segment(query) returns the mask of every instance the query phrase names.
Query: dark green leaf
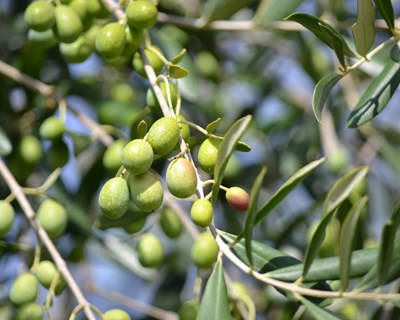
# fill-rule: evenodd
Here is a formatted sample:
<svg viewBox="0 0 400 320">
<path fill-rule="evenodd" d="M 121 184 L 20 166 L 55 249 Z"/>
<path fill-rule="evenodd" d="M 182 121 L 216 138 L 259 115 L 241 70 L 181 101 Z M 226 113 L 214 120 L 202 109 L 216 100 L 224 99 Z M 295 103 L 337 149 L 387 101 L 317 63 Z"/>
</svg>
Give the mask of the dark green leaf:
<svg viewBox="0 0 400 320">
<path fill-rule="evenodd" d="M 339 60 L 343 67 L 345 67 L 344 55 L 351 57 L 355 57 L 356 56 L 348 46 L 343 38 L 331 25 L 319 18 L 310 14 L 304 13 L 294 13 L 286 18 L 286 20 L 294 21 L 299 23 L 312 32 L 322 41 L 334 50 Z"/>
<path fill-rule="evenodd" d="M 12 145 L 6 133 L 3 129 L 4 128 L 0 127 L 0 157 L 3 157 L 9 155 L 12 151 Z"/>
<path fill-rule="evenodd" d="M 267 171 L 267 167 L 263 167 L 261 171 L 258 175 L 253 185 L 250 195 L 250 201 L 248 209 L 246 213 L 245 226 L 244 233 L 246 249 L 247 258 L 250 263 L 250 266 L 252 266 L 252 238 L 254 226 L 255 217 L 257 210 L 257 206 L 259 197 L 259 193 L 263 183 L 264 177 Z"/>
<path fill-rule="evenodd" d="M 269 214 L 288 194 L 314 170 L 326 160 L 323 158 L 312 162 L 308 164 L 299 170 L 288 179 L 275 193 L 262 207 L 256 215 L 255 224 L 257 224 Z"/>
<path fill-rule="evenodd" d="M 222 262 L 217 262 L 211 275 L 207 283 L 204 294 L 201 301 L 199 313 L 197 319 L 200 320 L 211 320 L 232 319 L 229 306 L 229 301 L 227 293 L 227 289 L 223 272 Z"/>
<path fill-rule="evenodd" d="M 375 8 L 371 0 L 357 0 L 358 7 L 357 14 L 357 21 L 352 27 L 353 36 L 358 53 L 365 57 L 368 52 L 373 44 L 375 37 L 375 29 L 374 25 L 375 21 Z"/>
<path fill-rule="evenodd" d="M 395 28 L 394 23 L 394 11 L 392 5 L 391 0 L 374 0 L 376 6 L 378 11 L 387 24 L 390 31 L 394 33 Z"/>
<path fill-rule="evenodd" d="M 186 77 L 189 73 L 189 71 L 182 67 L 178 65 L 172 65 L 168 67 L 169 73 L 169 75 L 173 78 L 177 79 Z"/>
<path fill-rule="evenodd" d="M 400 48 L 398 43 L 396 43 L 396 45 L 395 43 L 391 49 L 390 54 L 391 59 L 396 62 L 399 63 L 400 61 Z"/>
<path fill-rule="evenodd" d="M 252 118 L 250 114 L 236 121 L 229 129 L 225 135 L 223 140 L 220 145 L 216 164 L 214 170 L 214 183 L 212 189 L 212 203 L 215 204 L 224 173 L 226 167 L 230 157 L 235 149 L 236 146 L 240 138 L 244 133 L 250 124 Z"/>
<path fill-rule="evenodd" d="M 369 121 L 378 115 L 386 106 L 400 83 L 400 64 L 391 60 L 386 63 L 384 68 L 376 78 L 372 82 L 362 96 L 349 117 L 347 123 L 347 127 L 357 127 Z"/>
<path fill-rule="evenodd" d="M 363 208 L 367 201 L 367 197 L 363 197 L 355 204 L 347 214 L 342 223 L 339 234 L 339 270 L 341 285 L 341 290 L 345 291 L 348 287 L 350 274 L 351 260 L 352 250 L 354 241 L 355 231 L 357 225 L 358 219 L 361 213 Z"/>
<path fill-rule="evenodd" d="M 187 51 L 184 47 L 176 56 L 171 59 L 171 62 L 174 64 L 176 64 L 180 62 L 185 55 Z"/>
<path fill-rule="evenodd" d="M 206 23 L 217 20 L 225 20 L 231 17 L 235 13 L 241 9 L 253 3 L 256 0 L 245 0 L 241 1 L 233 0 L 208 0 L 205 4 L 203 13 L 201 19 Z"/>
<path fill-rule="evenodd" d="M 332 89 L 335 85 L 344 75 L 338 74 L 326 74 L 322 79 L 318 81 L 313 93 L 312 105 L 315 117 L 321 123 L 321 116 L 322 110 L 326 100 Z"/>
<path fill-rule="evenodd" d="M 336 182 L 329 192 L 325 199 L 323 206 L 323 215 L 327 215 L 336 209 L 350 194 L 358 185 L 365 177 L 368 172 L 368 166 L 362 166 L 354 169 L 349 172 L 338 180 Z"/>
<path fill-rule="evenodd" d="M 326 233 L 326 229 L 330 222 L 335 212 L 336 211 L 332 211 L 321 219 L 316 228 L 307 247 L 304 259 L 302 275 L 302 279 L 306 278 L 308 272 L 313 262 L 319 251 L 325 237 Z"/>
<path fill-rule="evenodd" d="M 214 132 L 214 131 L 217 127 L 221 120 L 221 118 L 219 118 L 215 120 L 210 123 L 206 126 L 206 131 L 210 134 Z"/>
<path fill-rule="evenodd" d="M 263 0 L 259 5 L 252 21 L 257 24 L 262 24 L 267 23 L 273 21 L 281 20 L 288 15 L 294 11 L 304 0 L 292 0 L 288 2 L 284 2 L 280 0 Z"/>
<path fill-rule="evenodd" d="M 251 147 L 249 145 L 242 141 L 238 141 L 236 147 L 235 146 L 235 151 L 245 152 L 249 152 L 251 149 Z M 218 134 L 212 134 L 211 137 L 222 140 L 224 139 L 224 136 L 222 136 Z"/>
<path fill-rule="evenodd" d="M 298 301 L 303 304 L 305 308 L 314 319 L 335 320 L 339 320 L 343 319 L 343 318 L 336 314 L 317 305 L 305 298 L 301 296 L 299 296 Z"/>
<path fill-rule="evenodd" d="M 148 128 L 147 122 L 145 120 L 141 120 L 143 121 L 140 121 L 137 127 L 137 135 L 138 139 L 143 139 L 145 136 L 147 132 Z"/>
</svg>

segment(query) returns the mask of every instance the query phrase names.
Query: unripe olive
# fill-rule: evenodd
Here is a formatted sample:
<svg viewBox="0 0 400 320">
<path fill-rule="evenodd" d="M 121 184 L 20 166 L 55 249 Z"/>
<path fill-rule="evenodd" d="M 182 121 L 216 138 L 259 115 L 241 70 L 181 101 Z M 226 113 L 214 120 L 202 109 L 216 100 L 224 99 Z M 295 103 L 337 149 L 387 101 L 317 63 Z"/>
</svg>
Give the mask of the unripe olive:
<svg viewBox="0 0 400 320">
<path fill-rule="evenodd" d="M 125 36 L 125 31 L 124 27 L 120 24 L 116 22 L 112 22 L 107 24 L 101 28 L 97 36 L 95 45 L 97 51 L 102 57 L 109 58 L 117 56 L 122 53 L 125 46 L 126 41 Z"/>
<path fill-rule="evenodd" d="M 36 277 L 31 273 L 21 273 L 15 280 L 10 289 L 9 295 L 10 301 L 16 305 L 21 305 L 27 303 L 34 302 L 37 296 L 38 290 L 38 281 Z"/>
<path fill-rule="evenodd" d="M 40 224 L 52 239 L 55 239 L 59 237 L 65 232 L 67 225 L 68 221 L 68 217 L 65 208 L 58 202 L 52 199 L 47 199 L 41 203 L 37 211 L 37 219 Z"/>
<path fill-rule="evenodd" d="M 31 165 L 37 164 L 39 162 L 43 155 L 42 146 L 39 140 L 36 136 L 31 135 L 27 135 L 22 137 L 19 145 L 19 153 L 23 161 Z"/>
<path fill-rule="evenodd" d="M 193 222 L 197 225 L 201 227 L 205 227 L 209 226 L 212 221 L 214 214 L 214 212 L 212 204 L 209 200 L 205 199 L 197 199 L 193 204 L 191 208 L 191 218 Z"/>
<path fill-rule="evenodd" d="M 198 236 L 193 244 L 191 251 L 191 256 L 192 260 L 197 267 L 202 268 L 210 268 L 216 261 L 218 257 L 219 251 L 219 247 L 211 233 L 207 231 L 205 231 Z"/>
<path fill-rule="evenodd" d="M 3 200 L 0 200 L 0 238 L 6 236 L 11 229 L 15 218 L 15 213 L 14 209 L 11 205 L 11 204 Z"/>
<path fill-rule="evenodd" d="M 78 15 L 82 22 L 83 28 L 83 30 L 87 30 L 91 27 L 93 20 L 92 22 L 93 19 L 88 10 L 86 4 L 86 0 L 72 0 L 69 5 Z"/>
<path fill-rule="evenodd" d="M 226 198 L 228 202 L 229 205 L 233 208 L 239 211 L 246 211 L 248 207 L 250 198 L 249 194 L 243 189 L 238 187 L 230 187 L 226 192 Z"/>
<path fill-rule="evenodd" d="M 53 141 L 50 147 L 47 152 L 47 160 L 51 168 L 53 168 L 53 169 L 65 166 L 68 163 L 69 159 L 69 151 L 68 147 L 65 142 L 61 140 L 56 140 L 58 141 Z"/>
<path fill-rule="evenodd" d="M 43 306 L 35 303 L 27 303 L 18 308 L 18 309 L 15 320 L 43 320 L 44 318 L 44 313 Z"/>
<path fill-rule="evenodd" d="M 147 1 L 138 0 L 130 2 L 126 9 L 126 16 L 128 24 L 132 27 L 138 29 L 145 29 L 150 27 L 155 24 L 157 19 L 158 11 L 155 5 Z"/>
<path fill-rule="evenodd" d="M 124 225 L 123 228 L 127 233 L 133 234 L 138 232 L 143 229 L 147 219 L 146 218 L 142 218 L 142 219 L 129 223 Z"/>
<path fill-rule="evenodd" d="M 146 141 L 142 139 L 134 139 L 127 144 L 123 149 L 122 154 L 121 161 L 123 165 L 131 174 L 138 175 L 142 174 L 148 171 L 152 164 L 154 156 L 153 150 L 150 144 Z"/>
<path fill-rule="evenodd" d="M 41 125 L 39 131 L 40 136 L 44 139 L 53 140 L 57 140 L 61 138 L 64 133 L 65 127 L 64 128 L 64 123 L 60 118 L 53 116 L 51 116 L 46 119 Z"/>
<path fill-rule="evenodd" d="M 164 257 L 164 250 L 161 241 L 154 235 L 150 233 L 145 233 L 140 239 L 137 246 L 138 255 L 139 261 L 142 266 L 150 268 L 158 267 L 162 264 Z"/>
<path fill-rule="evenodd" d="M 180 134 L 180 130 L 179 125 L 177 120 L 170 117 L 162 117 L 152 124 L 148 132 L 147 140 L 151 146 L 155 154 L 161 155 L 165 155 L 172 151 L 177 143 L 179 139 Z"/>
<path fill-rule="evenodd" d="M 121 160 L 123 149 L 126 144 L 126 140 L 117 140 L 111 145 L 107 148 L 103 156 L 103 157 L 102 161 L 105 168 L 111 171 L 115 171 L 119 169 L 121 165 L 122 165 Z"/>
<path fill-rule="evenodd" d="M 87 45 L 91 48 L 92 51 L 96 50 L 95 49 L 95 44 L 98 32 L 99 32 L 102 26 L 100 24 L 94 23 L 90 26 L 90 27 L 83 35 L 83 36 L 86 40 Z"/>
<path fill-rule="evenodd" d="M 105 183 L 100 192 L 99 197 L 99 205 L 104 215 L 112 219 L 116 219 L 120 217 L 125 214 L 128 209 L 129 203 L 129 191 L 127 183 L 123 178 L 119 177 L 115 177 L 110 179 Z"/>
<path fill-rule="evenodd" d="M 29 27 L 34 30 L 39 31 L 44 31 L 49 29 L 53 26 L 55 19 L 55 14 L 54 7 L 50 2 L 39 0 L 41 1 L 35 1 L 29 4 L 24 13 L 24 17 Z"/>
<path fill-rule="evenodd" d="M 72 63 L 81 63 L 88 59 L 88 58 L 92 52 L 92 49 L 85 37 L 81 36 L 78 39 L 71 43 L 60 43 L 60 51 L 65 61 Z"/>
<path fill-rule="evenodd" d="M 129 175 L 128 179 L 128 183 L 132 200 L 137 206 L 140 209 L 147 212 L 152 212 L 157 210 L 161 205 L 163 201 L 163 188 L 159 178 L 156 173 L 150 170 L 145 173 L 141 175 Z"/>
<path fill-rule="evenodd" d="M 44 286 L 45 288 L 49 289 L 56 276 L 58 273 L 58 271 L 56 266 L 52 261 L 44 260 L 39 263 L 39 264 L 36 271 L 36 276 L 40 284 Z M 65 280 L 62 276 L 63 275 L 59 274 L 57 283 L 55 285 L 55 293 L 58 294 L 63 290 L 66 285 L 66 281 Z"/>
<path fill-rule="evenodd" d="M 209 139 L 204 140 L 199 149 L 198 154 L 198 161 L 201 168 L 206 172 L 210 174 L 213 174 L 215 166 L 217 162 L 218 150 L 221 143 L 221 140 L 214 138 L 207 138 Z"/>
<path fill-rule="evenodd" d="M 124 49 L 122 53 L 123 56 L 132 57 L 132 56 L 139 48 L 142 42 L 143 38 L 143 34 L 142 30 L 137 30 L 139 29 L 131 28 L 128 24 L 125 28 L 125 35 L 126 41 Z"/>
<path fill-rule="evenodd" d="M 59 5 L 55 7 L 55 32 L 60 41 L 60 42 L 71 43 L 75 41 L 81 34 L 83 29 L 82 23 L 77 13 L 73 9 L 66 5 Z"/>
<path fill-rule="evenodd" d="M 28 40 L 39 48 L 43 50 L 46 50 L 58 44 L 58 42 L 59 42 L 52 29 L 49 29 L 41 32 L 30 29 L 28 32 Z"/>
<path fill-rule="evenodd" d="M 162 109 L 161 111 L 160 105 L 156 96 L 152 88 L 148 88 L 146 96 L 146 100 L 147 104 L 153 112 L 158 114 L 162 114 Z M 178 94 L 176 86 L 171 82 L 168 82 L 169 89 L 172 106 L 174 108 L 175 108 L 178 100 Z M 168 104 L 167 91 L 167 85 L 163 80 L 159 85 L 163 95 Z"/>
<path fill-rule="evenodd" d="M 156 74 L 159 74 L 162 70 L 164 66 L 164 64 L 162 60 L 153 52 L 148 49 L 145 49 L 145 53 L 150 64 L 153 68 Z M 134 69 L 137 73 L 143 77 L 147 78 L 146 72 L 145 72 L 144 68 L 144 64 L 141 58 L 139 53 L 137 51 L 134 56 L 133 58 L 132 65 Z M 162 54 L 162 51 L 157 47 L 153 46 L 151 47 L 158 51 Z"/>
<path fill-rule="evenodd" d="M 132 104 L 135 100 L 135 93 L 134 89 L 131 85 L 127 83 L 121 82 L 122 83 L 117 83 L 112 86 L 110 95 L 112 100 L 118 102 L 126 104 Z"/>
<path fill-rule="evenodd" d="M 170 192 L 175 196 L 179 198 L 185 198 L 189 197 L 195 193 L 197 186 L 197 175 L 194 167 L 192 163 L 188 160 L 184 158 L 179 158 L 172 161 L 169 165 L 166 174 L 166 180 L 167 186 Z"/>
<path fill-rule="evenodd" d="M 179 317 L 179 320 L 196 320 L 199 310 L 199 304 L 197 301 L 193 300 L 188 300 L 190 301 L 186 301 L 180 308 L 178 313 Z"/>
<path fill-rule="evenodd" d="M 128 313 L 120 309 L 112 309 L 103 314 L 103 320 L 131 320 L 131 318 Z"/>
<path fill-rule="evenodd" d="M 161 213 L 160 220 L 160 225 L 163 231 L 169 238 L 174 239 L 176 238 L 181 234 L 183 229 L 183 225 L 181 220 L 173 209 L 169 207 L 164 207 Z"/>
<path fill-rule="evenodd" d="M 101 0 L 86 0 L 86 7 L 89 13 L 95 18 L 100 18 L 98 19 L 106 18 L 111 14 Z"/>
</svg>

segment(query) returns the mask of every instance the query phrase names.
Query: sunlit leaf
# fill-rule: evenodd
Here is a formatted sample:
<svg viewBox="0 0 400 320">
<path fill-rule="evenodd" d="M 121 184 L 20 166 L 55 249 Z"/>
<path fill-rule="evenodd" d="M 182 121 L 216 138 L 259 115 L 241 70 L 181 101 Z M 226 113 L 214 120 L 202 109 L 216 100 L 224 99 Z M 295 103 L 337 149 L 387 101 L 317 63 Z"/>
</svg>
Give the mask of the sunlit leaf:
<svg viewBox="0 0 400 320">
<path fill-rule="evenodd" d="M 250 195 L 250 201 L 248 209 L 246 213 L 245 226 L 244 233 L 247 257 L 252 267 L 252 239 L 254 226 L 255 216 L 257 212 L 257 206 L 259 197 L 259 193 L 263 183 L 264 177 L 267 171 L 267 167 L 263 167 L 261 171 L 258 175 L 254 182 Z"/>
<path fill-rule="evenodd" d="M 374 0 L 377 9 L 380 14 L 385 21 L 388 26 L 389 30 L 393 33 L 395 29 L 394 22 L 394 12 L 391 0 Z"/>
<path fill-rule="evenodd" d="M 355 43 L 356 49 L 362 56 L 366 56 L 370 49 L 373 44 L 375 37 L 375 29 L 374 25 L 375 21 L 375 8 L 371 0 L 358 0 L 357 3 L 358 6 L 356 23 L 352 27 L 353 36 Z"/>
<path fill-rule="evenodd" d="M 174 64 L 176 64 L 180 62 L 185 55 L 187 51 L 186 48 L 183 48 L 176 56 L 171 59 L 171 62 Z"/>
<path fill-rule="evenodd" d="M 344 68 L 345 64 L 344 56 L 354 57 L 356 56 L 348 46 L 344 39 L 331 25 L 319 18 L 310 14 L 304 13 L 294 13 L 286 18 L 286 20 L 294 21 L 299 23 L 312 32 L 322 41 L 335 51 L 338 59 Z"/>
<path fill-rule="evenodd" d="M 217 119 L 213 121 L 206 126 L 206 131 L 211 134 L 211 133 L 215 132 L 214 131 L 217 127 L 221 120 L 221 118 L 217 118 Z"/>
<path fill-rule="evenodd" d="M 305 298 L 301 296 L 299 296 L 298 301 L 303 304 L 308 313 L 315 319 L 334 320 L 339 320 L 343 319 L 343 318 L 336 314 L 317 305 Z"/>
<path fill-rule="evenodd" d="M 218 320 L 225 319 L 227 320 L 232 319 L 229 306 L 229 302 L 222 264 L 221 262 L 217 262 L 211 275 L 207 282 L 204 294 L 201 301 L 199 313 L 197 319 L 200 320 Z"/>
<path fill-rule="evenodd" d="M 350 115 L 347 122 L 347 127 L 357 127 L 371 120 L 384 110 L 400 83 L 400 64 L 389 59 L 384 68 L 376 78 L 372 82 L 362 96 Z"/>
<path fill-rule="evenodd" d="M 308 164 L 299 170 L 289 178 L 261 208 L 257 214 L 256 213 L 255 224 L 257 224 L 269 214 L 288 194 L 314 170 L 326 160 L 323 158 L 312 162 Z"/>
<path fill-rule="evenodd" d="M 224 173 L 226 167 L 230 157 L 235 149 L 236 146 L 240 138 L 244 133 L 250 124 L 252 118 L 250 114 L 236 121 L 229 129 L 225 135 L 223 140 L 220 145 L 218 154 L 217 158 L 217 162 L 214 169 L 214 182 L 212 190 L 212 203 L 216 202 L 219 190 L 222 180 Z"/>
<path fill-rule="evenodd" d="M 349 172 L 338 180 L 336 182 L 331 189 L 325 199 L 323 206 L 323 214 L 327 215 L 336 209 L 350 194 L 358 185 L 364 179 L 368 172 L 368 166 L 362 166 L 354 169 Z"/>
<path fill-rule="evenodd" d="M 189 73 L 189 71 L 182 67 L 178 65 L 172 65 L 168 67 L 169 73 L 169 75 L 173 78 L 177 79 L 186 77 Z"/>
<path fill-rule="evenodd" d="M 245 0 L 241 1 L 233 0 L 209 0 L 205 2 L 203 14 L 201 18 L 205 23 L 217 20 L 224 20 L 229 18 L 235 13 L 241 9 L 255 2 L 255 0 Z"/>
<path fill-rule="evenodd" d="M 347 289 L 349 282 L 351 263 L 351 257 L 355 234 L 355 230 L 357 225 L 358 219 L 361 213 L 363 208 L 367 201 L 367 197 L 364 197 L 358 201 L 347 214 L 342 223 L 339 234 L 339 258 L 340 264 L 339 269 L 341 285 L 341 288 L 343 291 Z"/>
<path fill-rule="evenodd" d="M 322 110 L 326 100 L 332 89 L 335 85 L 344 75 L 338 74 L 327 74 L 320 80 L 318 82 L 314 89 L 312 103 L 314 114 L 319 123 L 321 120 L 321 116 Z"/>
<path fill-rule="evenodd" d="M 253 23 L 260 24 L 267 23 L 273 21 L 281 20 L 288 15 L 294 11 L 304 0 L 292 0 L 288 2 L 284 2 L 279 0 L 263 0 L 259 5 L 253 19 Z"/>
<path fill-rule="evenodd" d="M 0 157 L 3 157 L 9 155 L 12 151 L 12 145 L 6 133 L 3 129 L 4 128 L 0 127 Z"/>
</svg>

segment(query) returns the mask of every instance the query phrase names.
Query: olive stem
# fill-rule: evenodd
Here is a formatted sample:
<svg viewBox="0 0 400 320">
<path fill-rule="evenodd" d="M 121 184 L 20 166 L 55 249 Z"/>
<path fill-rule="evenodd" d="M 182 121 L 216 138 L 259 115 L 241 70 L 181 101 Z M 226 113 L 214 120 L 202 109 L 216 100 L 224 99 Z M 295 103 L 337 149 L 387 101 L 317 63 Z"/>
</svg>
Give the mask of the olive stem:
<svg viewBox="0 0 400 320">
<path fill-rule="evenodd" d="M 64 259 L 61 256 L 51 239 L 41 225 L 36 222 L 35 217 L 35 212 L 25 195 L 22 189 L 2 159 L 0 159 L 0 172 L 11 191 L 15 196 L 31 225 L 36 231 L 39 238 L 45 246 L 56 264 L 58 269 L 62 274 L 66 280 L 72 292 L 80 305 L 82 305 L 85 313 L 89 320 L 96 320 L 96 319 L 91 309 L 90 304 L 86 299 L 78 285 L 71 274 Z"/>
</svg>

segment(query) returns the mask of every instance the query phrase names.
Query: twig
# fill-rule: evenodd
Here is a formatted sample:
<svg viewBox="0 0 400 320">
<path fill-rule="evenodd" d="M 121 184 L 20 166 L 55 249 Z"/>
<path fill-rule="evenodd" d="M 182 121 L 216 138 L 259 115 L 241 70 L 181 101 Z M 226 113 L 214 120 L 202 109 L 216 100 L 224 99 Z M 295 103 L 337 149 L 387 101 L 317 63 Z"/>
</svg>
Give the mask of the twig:
<svg viewBox="0 0 400 320">
<path fill-rule="evenodd" d="M 5 163 L 0 158 L 0 172 L 11 191 L 15 196 L 22 209 L 29 221 L 31 225 L 36 231 L 38 236 L 49 252 L 57 267 L 64 277 L 68 284 L 72 292 L 80 305 L 82 305 L 85 313 L 89 320 L 94 320 L 96 319 L 92 311 L 89 303 L 84 296 L 78 285 L 75 281 L 70 272 L 65 261 L 61 256 L 51 239 L 41 225 L 36 222 L 35 217 L 36 214 L 22 190 L 21 186 L 17 182 Z"/>
</svg>

